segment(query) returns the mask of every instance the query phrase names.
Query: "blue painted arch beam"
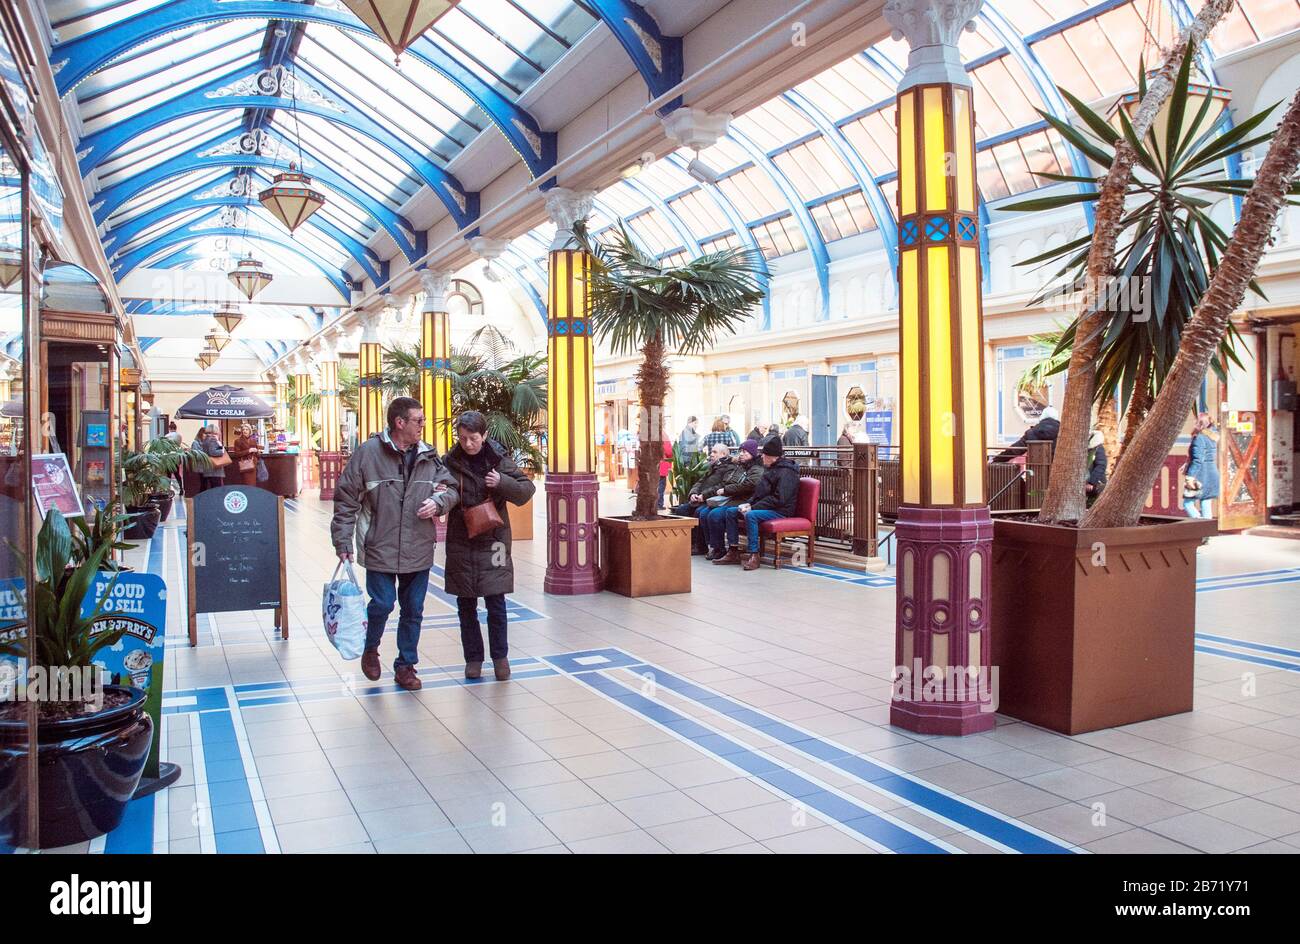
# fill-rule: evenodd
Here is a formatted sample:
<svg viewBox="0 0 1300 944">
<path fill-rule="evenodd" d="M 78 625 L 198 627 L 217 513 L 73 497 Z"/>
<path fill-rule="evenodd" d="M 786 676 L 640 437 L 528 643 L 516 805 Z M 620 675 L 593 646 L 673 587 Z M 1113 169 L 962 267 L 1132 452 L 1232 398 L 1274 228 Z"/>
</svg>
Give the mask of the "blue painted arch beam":
<svg viewBox="0 0 1300 944">
<path fill-rule="evenodd" d="M 194 153 L 178 155 L 144 172 L 96 194 L 90 202 L 97 223 L 103 223 L 129 199 L 166 180 L 197 170 L 208 168 L 256 167 L 274 171 L 281 168 L 280 162 L 261 156 L 238 154 L 201 156 L 200 152 L 223 143 L 229 135 L 220 135 L 197 147 Z M 390 235 L 408 260 L 415 260 L 424 254 L 425 233 L 348 180 L 320 163 L 318 157 L 312 155 L 318 164 L 312 171 L 314 179 L 323 187 L 340 193 L 371 214 Z"/>
<path fill-rule="evenodd" d="M 153 39 L 196 25 L 242 19 L 260 19 L 323 24 L 373 37 L 373 33 L 350 12 L 283 0 L 175 0 L 53 46 L 50 57 L 61 96 L 126 52 Z M 533 116 L 476 74 L 426 35 L 415 42 L 407 52 L 447 78 L 479 106 L 524 160 L 534 178 L 542 177 L 554 166 L 556 158 L 556 135 L 542 130 Z"/>
<path fill-rule="evenodd" d="M 250 74 L 245 68 L 230 72 L 209 83 L 170 99 L 156 107 L 109 126 L 83 139 L 80 150 L 87 152 L 80 162 L 81 175 L 86 176 L 125 144 L 173 120 L 206 112 L 230 109 L 273 109 L 286 105 L 286 99 L 267 95 L 230 95 L 214 98 L 210 95 Z M 298 111 L 347 128 L 376 141 L 406 163 L 437 195 L 460 228 L 470 225 L 478 217 L 479 195 L 468 191 L 451 175 L 418 153 L 401 139 L 359 110 L 337 111 L 310 100 L 300 100 L 297 104 Z"/>
<path fill-rule="evenodd" d="M 656 99 L 668 93 L 682 82 L 684 70 L 682 38 L 664 34 L 655 20 L 642 5 L 631 0 L 588 0 L 588 4 L 619 41 L 646 83 L 652 99 Z M 681 106 L 683 98 L 679 95 L 657 109 L 661 117 Z"/>
</svg>

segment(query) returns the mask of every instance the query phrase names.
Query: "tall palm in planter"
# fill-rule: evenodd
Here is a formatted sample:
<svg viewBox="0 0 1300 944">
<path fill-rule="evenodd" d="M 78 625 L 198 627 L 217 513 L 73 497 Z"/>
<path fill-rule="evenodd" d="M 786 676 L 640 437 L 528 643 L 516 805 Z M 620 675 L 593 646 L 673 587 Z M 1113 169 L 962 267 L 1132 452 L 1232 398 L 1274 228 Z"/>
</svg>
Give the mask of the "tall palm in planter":
<svg viewBox="0 0 1300 944">
<path fill-rule="evenodd" d="M 1189 316 L 1175 336 L 1167 374 L 1100 499 L 1084 513 L 1083 465 L 1097 381 L 1097 366 L 1113 312 L 1092 304 L 1079 313 L 1071 352 L 1065 404 L 1048 493 L 1037 521 L 995 520 L 992 579 L 993 663 L 1000 666 L 1000 712 L 1071 734 L 1188 711 L 1192 708 L 1194 657 L 1196 546 L 1215 529 L 1212 520 L 1142 518 L 1142 506 L 1214 360 L 1222 357 L 1232 313 L 1243 299 L 1292 184 L 1300 154 L 1300 99 L 1297 95 L 1281 121 L 1267 155 L 1247 193 L 1240 219 L 1199 295 L 1189 301 Z M 1129 130 L 1111 141 L 1115 153 L 1100 188 L 1095 234 L 1087 255 L 1087 275 L 1092 286 L 1117 272 L 1116 245 L 1124 228 L 1125 196 L 1133 165 L 1163 102 L 1174 94 L 1170 114 L 1177 116 L 1185 60 L 1229 5 L 1228 0 L 1209 0 L 1148 86 Z M 1162 154 L 1176 154 L 1181 144 L 1163 140 Z M 1228 193 L 1241 185 L 1227 181 Z"/>
<path fill-rule="evenodd" d="M 697 353 L 738 328 L 764 296 L 759 253 L 746 249 L 729 249 L 706 254 L 679 266 L 666 266 L 639 250 L 622 222 L 605 242 L 592 239 L 583 221 L 572 228 L 579 245 L 593 257 L 589 287 L 590 317 L 594 338 L 609 342 L 615 354 L 640 353 L 642 360 L 636 374 L 642 413 L 639 431 L 638 481 L 635 510 L 630 518 L 600 518 L 606 588 L 631 595 L 688 591 L 690 587 L 690 531 L 696 521 L 657 515 L 657 487 L 666 431 L 663 410 L 669 379 L 665 359 L 670 352 Z M 655 558 L 638 562 L 631 551 L 634 532 L 679 532 L 666 558 L 655 544 Z"/>
</svg>

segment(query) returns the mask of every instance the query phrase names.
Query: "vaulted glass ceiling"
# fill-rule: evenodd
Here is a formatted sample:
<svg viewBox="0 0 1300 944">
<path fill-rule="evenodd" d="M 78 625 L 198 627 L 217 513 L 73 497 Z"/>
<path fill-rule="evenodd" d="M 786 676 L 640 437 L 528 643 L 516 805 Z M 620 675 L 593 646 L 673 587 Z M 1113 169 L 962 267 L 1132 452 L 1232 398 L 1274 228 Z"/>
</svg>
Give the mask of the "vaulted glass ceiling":
<svg viewBox="0 0 1300 944">
<path fill-rule="evenodd" d="M 335 0 L 50 0 L 44 5 L 57 36 L 51 55 L 61 93 L 74 95 L 83 126 L 79 158 L 93 192 L 91 203 L 119 276 L 138 265 L 213 268 L 250 249 L 281 272 L 325 275 L 338 283 L 386 278 L 386 259 L 422 255 L 429 203 L 414 198 L 429 190 L 461 226 L 477 215 L 477 195 L 466 192 L 447 167 L 482 132 L 504 134 L 536 177 L 554 160 L 554 139 L 519 105 L 521 94 L 602 19 L 611 30 L 646 29 L 610 13 L 626 6 L 589 0 L 463 0 L 394 64 L 391 52 Z M 860 236 L 852 251 L 893 253 L 895 179 L 894 90 L 906 64 L 906 45 L 886 39 L 734 119 L 731 134 L 698 156 L 721 175 L 717 186 L 702 186 L 684 170 L 694 152 L 678 151 L 600 193 L 591 225 L 599 232 L 621 217 L 646 251 L 675 260 L 723 246 L 754 246 L 770 260 L 806 251 L 824 280 L 832 243 Z M 1069 118 L 1058 86 L 1096 103 L 1134 87 L 1141 57 L 1149 64 L 1193 14 L 1190 0 L 986 0 L 974 29 L 959 42 L 975 91 L 979 185 L 984 206 L 1045 185 L 1040 173 L 1088 173 L 1087 164 L 1037 113 Z M 1197 65 L 1211 77 L 1216 58 L 1300 28 L 1299 0 L 1240 0 L 1203 48 Z M 255 195 L 294 160 L 330 202 L 291 236 L 256 203 Z M 545 254 L 554 228 L 548 224 L 514 240 L 500 264 L 544 298 Z"/>
</svg>

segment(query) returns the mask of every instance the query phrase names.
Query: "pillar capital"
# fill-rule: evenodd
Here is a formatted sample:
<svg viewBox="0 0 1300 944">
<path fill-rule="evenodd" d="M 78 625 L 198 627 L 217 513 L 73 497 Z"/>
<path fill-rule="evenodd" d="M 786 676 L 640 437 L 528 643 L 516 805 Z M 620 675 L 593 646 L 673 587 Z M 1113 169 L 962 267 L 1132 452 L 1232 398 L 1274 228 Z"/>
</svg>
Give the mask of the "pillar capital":
<svg viewBox="0 0 1300 944">
<path fill-rule="evenodd" d="M 590 190 L 573 190 L 568 188 L 556 187 L 545 191 L 545 204 L 548 215 L 558 229 L 550 248 L 554 250 L 572 248 L 573 239 L 571 231 L 575 222 L 586 219 L 591 215 L 595 192 Z"/>
<path fill-rule="evenodd" d="M 446 311 L 446 295 L 451 279 L 451 273 L 447 271 L 432 270 L 427 268 L 420 270 L 419 275 L 425 298 L 422 309 L 425 312 Z"/>
<path fill-rule="evenodd" d="M 922 84 L 947 83 L 969 86 L 971 82 L 962 63 L 957 46 L 962 30 L 974 32 L 976 15 L 982 5 L 982 0 L 887 0 L 882 12 L 892 28 L 892 39 L 906 41 L 911 50 L 907 69 L 898 90 Z"/>
</svg>

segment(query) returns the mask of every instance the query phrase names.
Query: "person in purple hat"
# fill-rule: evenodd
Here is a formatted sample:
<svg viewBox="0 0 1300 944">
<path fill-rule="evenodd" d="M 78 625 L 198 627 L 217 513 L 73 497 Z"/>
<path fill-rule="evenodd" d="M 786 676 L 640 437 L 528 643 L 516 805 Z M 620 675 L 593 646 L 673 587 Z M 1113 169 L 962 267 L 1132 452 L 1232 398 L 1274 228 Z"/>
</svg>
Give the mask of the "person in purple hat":
<svg viewBox="0 0 1300 944">
<path fill-rule="evenodd" d="M 740 505 L 749 500 L 764 472 L 764 466 L 758 459 L 761 448 L 757 440 L 751 438 L 743 442 L 727 476 L 713 495 L 704 497 L 712 506 L 699 514 L 709 545 L 708 559 L 718 564 L 741 563 L 738 529 L 738 510 Z"/>
</svg>

